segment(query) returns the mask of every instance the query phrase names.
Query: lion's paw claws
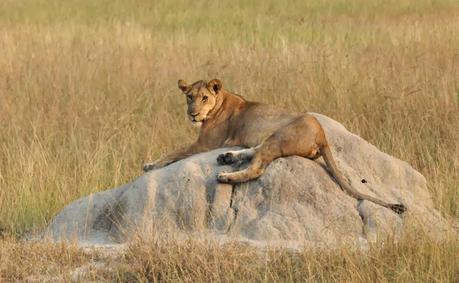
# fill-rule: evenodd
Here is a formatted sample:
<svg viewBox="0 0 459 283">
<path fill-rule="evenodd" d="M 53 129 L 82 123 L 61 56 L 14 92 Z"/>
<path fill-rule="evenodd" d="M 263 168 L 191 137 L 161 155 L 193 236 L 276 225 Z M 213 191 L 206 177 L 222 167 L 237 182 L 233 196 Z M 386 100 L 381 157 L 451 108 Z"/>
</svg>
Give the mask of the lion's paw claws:
<svg viewBox="0 0 459 283">
<path fill-rule="evenodd" d="M 228 174 L 226 172 L 222 172 L 217 174 L 217 180 L 222 183 L 229 183 L 230 179 L 229 181 Z"/>
</svg>

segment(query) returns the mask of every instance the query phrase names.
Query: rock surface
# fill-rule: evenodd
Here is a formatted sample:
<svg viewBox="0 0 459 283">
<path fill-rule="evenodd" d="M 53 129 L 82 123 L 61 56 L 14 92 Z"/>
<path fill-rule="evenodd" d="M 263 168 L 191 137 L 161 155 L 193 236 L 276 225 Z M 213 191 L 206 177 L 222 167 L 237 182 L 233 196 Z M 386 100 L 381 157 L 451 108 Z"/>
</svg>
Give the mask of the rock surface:
<svg viewBox="0 0 459 283">
<path fill-rule="evenodd" d="M 370 241 L 383 240 L 388 236 L 399 236 L 414 224 L 429 233 L 434 232 L 439 235 L 450 229 L 448 224 L 434 208 L 423 176 L 406 163 L 382 152 L 361 138 L 349 132 L 339 123 L 325 116 L 313 113 L 319 120 L 324 128 L 337 163 L 344 175 L 355 188 L 364 193 L 379 197 L 390 202 L 403 202 L 409 210 L 402 216 L 367 201 L 359 202 L 344 193 L 327 171 L 322 159 L 314 161 L 296 156 L 278 159 L 271 163 L 262 177 L 249 183 L 234 186 L 216 183 L 217 172 L 235 170 L 228 166 L 217 166 L 216 157 L 229 149 L 220 149 L 196 155 L 170 165 L 164 168 L 146 173 L 132 182 L 118 188 L 96 193 L 78 200 L 65 207 L 54 219 L 45 233 L 56 240 L 73 240 L 88 244 L 108 244 L 126 242 L 135 233 L 144 233 L 153 229 L 158 233 L 186 234 L 219 239 L 231 239 L 247 241 L 264 245 L 269 244 L 285 246 L 302 245 L 333 247 L 344 245 L 365 245 Z"/>
</svg>

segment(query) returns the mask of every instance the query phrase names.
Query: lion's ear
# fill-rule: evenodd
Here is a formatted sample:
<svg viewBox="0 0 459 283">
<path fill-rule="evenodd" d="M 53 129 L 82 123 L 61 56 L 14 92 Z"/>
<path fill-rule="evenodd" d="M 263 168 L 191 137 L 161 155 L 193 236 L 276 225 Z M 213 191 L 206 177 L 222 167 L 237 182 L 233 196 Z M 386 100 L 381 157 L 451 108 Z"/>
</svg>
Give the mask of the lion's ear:
<svg viewBox="0 0 459 283">
<path fill-rule="evenodd" d="M 215 91 L 213 92 L 218 93 L 222 88 L 222 82 L 218 79 L 212 79 L 212 80 L 208 82 L 207 87 L 210 90 Z"/>
<path fill-rule="evenodd" d="M 179 81 L 178 79 L 178 85 L 179 89 L 183 91 L 184 92 L 188 91 L 190 88 L 190 87 L 185 81 L 180 79 Z"/>
</svg>

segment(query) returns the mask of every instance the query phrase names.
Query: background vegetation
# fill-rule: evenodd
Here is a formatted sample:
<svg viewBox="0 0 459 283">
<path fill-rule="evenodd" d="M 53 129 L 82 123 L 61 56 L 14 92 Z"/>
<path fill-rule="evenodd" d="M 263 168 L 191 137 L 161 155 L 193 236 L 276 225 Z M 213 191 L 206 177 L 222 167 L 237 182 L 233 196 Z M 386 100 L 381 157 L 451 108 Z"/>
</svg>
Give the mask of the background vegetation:
<svg viewBox="0 0 459 283">
<path fill-rule="evenodd" d="M 436 206 L 446 217 L 459 218 L 459 3 L 455 0 L 409 0 L 229 1 L 66 0 L 5 0 L 0 2 L 0 232 L 6 236 L 0 243 L 0 281 L 22 279 L 31 274 L 65 273 L 63 266 L 76 267 L 98 257 L 68 246 L 22 243 L 17 239 L 26 232 L 44 227 L 62 207 L 78 197 L 124 183 L 140 175 L 142 163 L 193 140 L 198 132 L 185 120 L 185 100 L 175 86 L 179 77 L 188 80 L 222 78 L 225 87 L 250 99 L 282 105 L 293 110 L 320 112 L 334 118 L 384 151 L 408 162 L 426 176 Z M 218 248 L 212 252 L 198 243 L 170 244 L 170 254 L 154 246 L 147 251 L 152 259 L 165 257 L 162 262 L 148 261 L 137 252 L 127 254 L 125 259 L 140 264 L 120 269 L 117 279 L 157 280 L 148 273 L 159 268 L 160 279 L 207 280 L 294 280 L 300 278 L 328 281 L 402 280 L 459 281 L 458 241 L 454 238 L 451 243 L 435 244 L 426 240 L 407 240 L 399 244 L 375 248 L 365 257 L 353 251 L 336 251 L 326 255 L 305 252 L 307 257 L 288 254 L 261 255 L 247 247 Z M 15 267 L 24 258 L 30 259 L 30 268 L 23 271 Z M 178 260 L 190 252 L 195 252 L 197 261 L 185 262 Z M 212 268 L 220 270 L 211 277 L 203 276 Z M 251 269 L 244 269 L 253 257 Z"/>
</svg>

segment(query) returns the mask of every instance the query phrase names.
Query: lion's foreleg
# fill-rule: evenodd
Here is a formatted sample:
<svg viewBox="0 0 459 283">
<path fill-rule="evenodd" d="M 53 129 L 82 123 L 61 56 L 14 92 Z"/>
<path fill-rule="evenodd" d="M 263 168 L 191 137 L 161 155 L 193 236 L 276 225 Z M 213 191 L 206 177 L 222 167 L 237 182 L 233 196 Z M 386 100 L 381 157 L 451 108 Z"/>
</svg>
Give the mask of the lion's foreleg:
<svg viewBox="0 0 459 283">
<path fill-rule="evenodd" d="M 164 157 L 157 160 L 151 163 L 146 163 L 143 167 L 143 171 L 145 172 L 164 167 L 170 164 L 175 162 L 186 158 L 194 154 L 202 152 L 207 150 L 208 149 L 203 146 L 199 144 L 195 143 L 184 149 L 173 152 Z"/>
</svg>

